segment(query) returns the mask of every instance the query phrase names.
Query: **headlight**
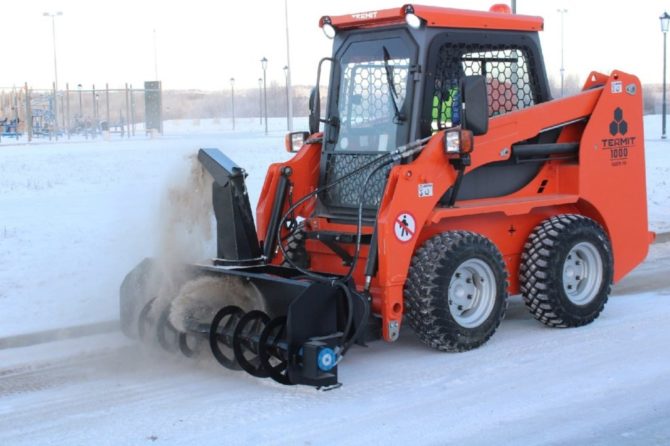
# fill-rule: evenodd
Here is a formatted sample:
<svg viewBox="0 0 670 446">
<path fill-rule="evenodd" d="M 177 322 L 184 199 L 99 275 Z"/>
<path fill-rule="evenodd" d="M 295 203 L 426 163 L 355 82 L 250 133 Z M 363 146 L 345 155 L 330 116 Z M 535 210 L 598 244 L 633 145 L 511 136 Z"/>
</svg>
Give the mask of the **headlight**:
<svg viewBox="0 0 670 446">
<path fill-rule="evenodd" d="M 410 27 L 416 29 L 420 28 L 422 24 L 422 20 L 419 17 L 412 13 L 410 13 L 405 15 L 406 22 Z"/>
<path fill-rule="evenodd" d="M 298 152 L 305 143 L 309 136 L 309 132 L 292 132 L 285 135 L 285 148 L 287 152 Z"/>
<path fill-rule="evenodd" d="M 422 23 L 422 19 L 415 15 L 413 5 L 406 5 L 404 9 L 406 23 L 412 28 L 417 29 L 421 27 Z"/>
<path fill-rule="evenodd" d="M 473 142 L 474 138 L 472 132 L 468 130 L 457 129 L 445 132 L 445 153 L 450 155 L 463 154 L 468 154 L 472 152 L 474 146 Z"/>
<path fill-rule="evenodd" d="M 336 34 L 336 30 L 333 26 L 330 17 L 323 17 L 322 20 L 323 24 L 322 25 L 322 29 L 324 33 L 327 38 L 332 39 L 334 38 Z"/>
<path fill-rule="evenodd" d="M 445 139 L 445 152 L 448 154 L 455 154 L 460 152 L 460 133 L 459 129 L 454 131 L 446 132 Z"/>
</svg>

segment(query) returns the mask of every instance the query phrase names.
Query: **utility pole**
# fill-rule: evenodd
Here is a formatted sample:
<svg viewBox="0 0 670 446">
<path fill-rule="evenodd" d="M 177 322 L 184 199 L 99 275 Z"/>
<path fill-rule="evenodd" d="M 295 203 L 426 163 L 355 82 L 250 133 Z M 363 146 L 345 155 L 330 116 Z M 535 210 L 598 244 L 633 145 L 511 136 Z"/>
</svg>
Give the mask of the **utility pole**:
<svg viewBox="0 0 670 446">
<path fill-rule="evenodd" d="M 79 117 L 80 121 L 83 121 L 82 96 L 82 83 L 78 84 L 79 102 Z"/>
<path fill-rule="evenodd" d="M 516 0 L 511 0 L 511 6 L 513 15 L 514 14 L 516 14 Z"/>
<path fill-rule="evenodd" d="M 53 55 L 54 59 L 54 98 L 53 103 L 54 111 L 54 122 L 55 126 L 56 138 L 58 138 L 58 106 L 57 102 L 58 84 L 57 58 L 56 43 L 55 18 L 64 14 L 60 11 L 54 13 L 46 12 L 43 13 L 43 16 L 51 18 L 52 22 Z"/>
<path fill-rule="evenodd" d="M 661 28 L 663 35 L 663 88 L 662 111 L 662 134 L 661 138 L 666 140 L 666 67 L 667 51 L 666 53 L 667 45 L 667 34 L 670 23 L 670 16 L 667 12 L 663 12 L 665 13 L 660 17 L 661 24 Z"/>
<path fill-rule="evenodd" d="M 154 64 L 155 80 L 158 81 L 158 75 L 157 54 L 157 40 L 156 29 L 153 29 L 153 40 L 154 60 Z"/>
<path fill-rule="evenodd" d="M 290 56 L 289 24 L 288 19 L 288 0 L 285 0 L 285 13 L 286 35 L 287 60 L 287 64 L 285 68 L 286 72 L 287 96 L 287 110 L 288 130 L 290 133 L 293 129 L 293 117 L 292 94 L 291 69 Z"/>
<path fill-rule="evenodd" d="M 262 78 L 258 78 L 259 92 L 259 124 L 263 125 L 262 124 L 263 116 L 262 106 L 263 102 L 262 97 L 262 88 L 263 80 Z"/>
<path fill-rule="evenodd" d="M 264 107 L 265 129 L 265 135 L 269 134 L 268 133 L 268 123 L 267 100 L 267 89 L 266 74 L 268 61 L 266 57 L 261 58 L 261 63 L 263 71 L 263 87 Z"/>
<path fill-rule="evenodd" d="M 289 68 L 288 66 L 284 66 L 285 78 L 286 86 L 287 116 L 287 131 L 291 132 L 292 130 L 290 114 L 291 115 L 290 97 L 289 88 Z"/>
<path fill-rule="evenodd" d="M 231 92 L 232 112 L 232 128 L 234 132 L 235 130 L 235 89 L 234 91 L 235 78 L 231 76 L 230 80 L 231 88 Z"/>
</svg>

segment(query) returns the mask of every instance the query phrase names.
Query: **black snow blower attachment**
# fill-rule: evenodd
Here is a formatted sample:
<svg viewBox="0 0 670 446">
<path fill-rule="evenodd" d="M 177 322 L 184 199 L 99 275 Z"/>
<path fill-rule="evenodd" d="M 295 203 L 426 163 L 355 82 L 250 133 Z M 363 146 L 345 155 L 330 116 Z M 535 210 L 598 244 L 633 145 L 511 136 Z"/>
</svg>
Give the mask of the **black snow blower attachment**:
<svg viewBox="0 0 670 446">
<path fill-rule="evenodd" d="M 226 368 L 243 370 L 256 377 L 269 377 L 282 384 L 302 384 L 325 388 L 337 387 L 337 365 L 350 346 L 361 339 L 369 314 L 368 300 L 355 291 L 351 281 L 331 277 L 321 280 L 313 275 L 307 276 L 297 268 L 270 265 L 267 254 L 276 250 L 277 237 L 265 237 L 276 246 L 260 246 L 256 232 L 245 184 L 245 171 L 217 149 L 200 149 L 198 159 L 213 178 L 212 200 L 217 226 L 217 258 L 201 264 L 184 265 L 176 270 L 163 268 L 159 260 L 145 259 L 125 277 L 120 289 L 120 308 L 122 329 L 130 337 L 148 338 L 152 330 L 162 348 L 191 356 L 201 347 L 208 344 L 216 360 Z M 286 192 L 280 189 L 275 198 L 274 214 L 268 233 L 278 234 Z"/>
</svg>

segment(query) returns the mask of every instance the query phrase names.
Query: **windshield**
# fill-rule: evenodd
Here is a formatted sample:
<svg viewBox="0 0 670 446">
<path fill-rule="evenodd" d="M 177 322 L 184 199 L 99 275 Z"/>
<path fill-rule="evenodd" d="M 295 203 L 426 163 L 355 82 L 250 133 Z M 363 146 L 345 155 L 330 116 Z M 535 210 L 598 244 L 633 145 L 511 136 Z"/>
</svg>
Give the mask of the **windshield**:
<svg viewBox="0 0 670 446">
<path fill-rule="evenodd" d="M 398 144 L 399 128 L 406 125 L 405 104 L 410 67 L 410 48 L 400 37 L 354 42 L 349 45 L 340 58 L 340 73 L 338 97 L 336 113 L 339 123 L 331 127 L 331 145 L 330 150 L 340 151 L 373 152 L 393 150 Z"/>
</svg>

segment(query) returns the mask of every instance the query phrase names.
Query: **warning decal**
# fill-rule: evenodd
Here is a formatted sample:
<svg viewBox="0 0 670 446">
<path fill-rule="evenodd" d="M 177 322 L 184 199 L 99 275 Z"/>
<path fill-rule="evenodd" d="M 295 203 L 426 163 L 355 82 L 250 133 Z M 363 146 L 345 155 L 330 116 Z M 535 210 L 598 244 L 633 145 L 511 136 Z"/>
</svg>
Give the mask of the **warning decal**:
<svg viewBox="0 0 670 446">
<path fill-rule="evenodd" d="M 411 214 L 407 212 L 403 212 L 398 215 L 395 221 L 394 226 L 394 230 L 396 238 L 401 242 L 406 242 L 410 241 L 413 237 L 415 233 L 416 229 L 416 223 L 414 218 Z"/>
</svg>

